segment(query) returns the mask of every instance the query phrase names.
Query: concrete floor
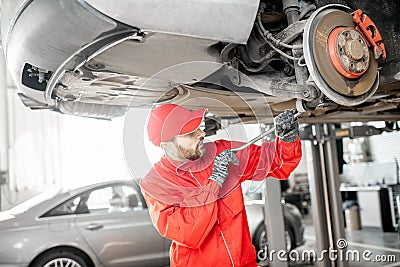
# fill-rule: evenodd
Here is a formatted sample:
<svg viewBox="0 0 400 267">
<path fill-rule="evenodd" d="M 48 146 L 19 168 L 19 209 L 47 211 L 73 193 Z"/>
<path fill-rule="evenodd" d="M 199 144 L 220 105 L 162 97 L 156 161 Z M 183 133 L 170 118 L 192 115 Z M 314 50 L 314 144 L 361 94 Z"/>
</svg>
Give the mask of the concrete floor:
<svg viewBox="0 0 400 267">
<path fill-rule="evenodd" d="M 363 229 L 350 231 L 346 230 L 347 251 L 355 252 L 353 255 L 359 254 L 360 260 L 350 255 L 348 258 L 348 267 L 357 267 L 361 266 L 365 267 L 374 266 L 384 266 L 389 267 L 400 266 L 400 242 L 398 234 L 394 232 L 388 233 L 381 232 L 381 229 L 364 227 Z M 316 246 L 315 239 L 315 232 L 312 220 L 312 215 L 305 215 L 305 244 L 295 249 L 300 253 L 306 250 L 315 250 Z M 291 266 L 316 266 L 316 264 L 309 261 L 297 261 L 299 262 L 289 264 Z M 383 261 L 377 262 L 378 257 Z M 363 253 L 367 256 L 363 259 Z M 383 260 L 385 256 L 387 260 Z M 347 256 L 343 256 L 344 259 Z M 368 261 L 369 258 L 372 261 Z"/>
</svg>

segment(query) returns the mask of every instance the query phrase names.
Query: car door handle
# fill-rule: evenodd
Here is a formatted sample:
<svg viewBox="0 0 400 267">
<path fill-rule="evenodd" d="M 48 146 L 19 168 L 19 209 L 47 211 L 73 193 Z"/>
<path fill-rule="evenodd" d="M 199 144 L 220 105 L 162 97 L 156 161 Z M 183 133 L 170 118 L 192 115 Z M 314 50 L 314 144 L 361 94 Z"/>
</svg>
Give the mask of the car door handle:
<svg viewBox="0 0 400 267">
<path fill-rule="evenodd" d="M 87 230 L 92 230 L 90 231 L 94 230 L 98 230 L 104 227 L 102 226 L 104 225 L 98 224 L 91 224 L 85 227 Z"/>
</svg>

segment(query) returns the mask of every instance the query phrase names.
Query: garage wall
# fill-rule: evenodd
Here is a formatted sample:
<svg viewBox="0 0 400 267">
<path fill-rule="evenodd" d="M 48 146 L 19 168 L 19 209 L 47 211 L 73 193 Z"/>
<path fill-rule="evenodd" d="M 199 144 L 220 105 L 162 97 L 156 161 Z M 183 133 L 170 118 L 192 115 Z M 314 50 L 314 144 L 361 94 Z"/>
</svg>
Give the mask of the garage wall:
<svg viewBox="0 0 400 267">
<path fill-rule="evenodd" d="M 124 118 L 117 118 L 110 121 L 92 119 L 72 116 L 63 114 L 61 122 L 60 129 L 61 150 L 60 150 L 62 161 L 61 167 L 62 171 L 62 178 L 61 185 L 67 188 L 73 188 L 98 182 L 116 179 L 132 179 L 125 162 L 123 151 L 123 132 Z"/>
<path fill-rule="evenodd" d="M 112 121 L 106 121 L 76 117 L 48 111 L 33 111 L 25 107 L 17 97 L 15 93 L 9 96 L 10 138 L 8 167 L 9 173 L 7 183 L 1 186 L 2 210 L 12 207 L 30 197 L 54 187 L 74 188 L 98 182 L 115 179 L 130 179 L 130 175 L 126 167 L 123 154 L 122 137 L 123 119 Z"/>
<path fill-rule="evenodd" d="M 382 133 L 381 135 L 373 136 L 369 138 L 370 142 L 370 147 L 371 155 L 373 160 L 379 162 L 392 162 L 396 159 L 398 163 L 400 160 L 400 132 L 392 132 L 390 133 Z"/>
<path fill-rule="evenodd" d="M 392 181 L 394 184 L 396 181 L 400 181 L 400 132 L 393 132 L 389 133 L 383 133 L 377 136 L 373 136 L 369 138 L 370 147 L 371 155 L 372 159 L 376 162 L 387 164 L 391 164 L 393 166 L 390 168 L 395 169 L 396 175 Z"/>
<path fill-rule="evenodd" d="M 111 121 L 82 118 L 61 114 L 49 111 L 33 111 L 25 107 L 17 96 L 17 90 L 11 81 L 4 87 L 0 88 L 3 98 L 6 98 L 6 112 L 2 113 L 3 117 L 0 130 L 1 139 L 0 146 L 0 171 L 8 171 L 6 183 L 0 186 L 1 205 L 0 210 L 8 209 L 31 197 L 54 187 L 62 187 L 73 188 L 106 180 L 117 179 L 130 179 L 130 175 L 126 167 L 123 152 L 122 140 L 123 118 Z"/>
<path fill-rule="evenodd" d="M 7 120 L 6 129 L 2 128 L 2 134 L 7 136 L 6 140 L 8 144 L 2 142 L 2 150 L 7 152 L 3 154 L 3 158 L 8 157 L 2 161 L 1 169 L 8 172 L 8 177 L 5 184 L 1 186 L 2 204 L 2 209 L 20 202 L 26 198 L 45 190 L 50 186 L 59 183 L 61 178 L 60 167 L 60 160 L 58 151 L 59 143 L 59 135 L 57 131 L 59 120 L 58 114 L 54 114 L 44 111 L 33 112 L 25 108 L 17 96 L 15 87 L 9 86 L 7 90 Z"/>
<path fill-rule="evenodd" d="M 344 149 L 347 154 L 356 154 L 349 158 L 356 158 L 359 154 L 361 161 L 349 161 L 349 164 L 344 165 L 344 171 L 341 177 L 341 181 L 354 184 L 371 184 L 384 182 L 390 184 L 396 183 L 400 174 L 398 168 L 398 164 L 400 160 L 400 132 L 384 132 L 382 134 L 365 138 L 359 138 L 351 140 L 346 140 Z M 380 128 L 386 127 L 385 126 L 384 122 L 371 122 L 367 124 Z M 357 147 L 359 151 L 354 150 L 350 152 L 350 144 L 353 147 Z"/>
<path fill-rule="evenodd" d="M 374 162 L 389 164 L 393 164 L 396 169 L 395 173 L 397 174 L 395 180 L 400 181 L 400 141 L 399 143 L 400 137 L 400 131 L 396 131 L 394 132 L 385 132 L 380 135 L 374 136 L 369 137 L 369 144 L 371 157 Z M 375 127 L 380 128 L 386 127 L 384 122 L 372 122 L 368 124 L 375 126 Z M 399 124 L 399 122 L 396 123 Z"/>
</svg>

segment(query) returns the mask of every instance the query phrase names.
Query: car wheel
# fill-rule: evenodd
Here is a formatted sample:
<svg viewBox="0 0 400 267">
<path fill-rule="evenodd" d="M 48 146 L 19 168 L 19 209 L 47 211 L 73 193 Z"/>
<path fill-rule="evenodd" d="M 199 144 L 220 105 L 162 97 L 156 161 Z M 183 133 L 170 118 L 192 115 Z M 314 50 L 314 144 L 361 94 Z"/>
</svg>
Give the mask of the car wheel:
<svg viewBox="0 0 400 267">
<path fill-rule="evenodd" d="M 262 250 L 268 253 L 268 243 L 266 231 L 265 226 L 266 225 L 262 224 L 256 229 L 254 236 L 253 243 L 256 249 L 257 254 L 260 250 Z M 293 231 L 290 226 L 289 226 L 285 224 L 285 239 L 287 252 L 293 250 L 296 246 L 295 239 Z"/>
<path fill-rule="evenodd" d="M 75 253 L 68 251 L 50 251 L 40 256 L 32 265 L 34 267 L 67 267 L 65 266 L 72 267 L 89 267 L 88 265 L 82 256 L 76 253 Z"/>
</svg>

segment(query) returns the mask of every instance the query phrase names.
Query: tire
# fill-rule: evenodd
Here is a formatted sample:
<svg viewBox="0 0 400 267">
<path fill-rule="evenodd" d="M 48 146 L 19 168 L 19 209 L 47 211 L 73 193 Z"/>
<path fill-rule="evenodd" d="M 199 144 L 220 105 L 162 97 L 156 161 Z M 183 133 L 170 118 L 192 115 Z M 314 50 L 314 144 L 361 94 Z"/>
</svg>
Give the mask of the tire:
<svg viewBox="0 0 400 267">
<path fill-rule="evenodd" d="M 296 247 L 296 242 L 293 230 L 290 226 L 286 226 L 285 224 L 285 234 L 287 250 L 290 251 L 295 249 Z"/>
<path fill-rule="evenodd" d="M 265 250 L 267 243 L 266 230 L 264 224 L 260 224 L 257 228 L 254 235 L 253 244 L 255 247 L 257 255 L 260 250 Z"/>
<path fill-rule="evenodd" d="M 42 255 L 34 261 L 34 263 L 30 266 L 35 267 L 56 267 L 54 266 L 61 267 L 67 266 L 70 267 L 89 267 L 83 256 L 82 256 L 77 253 L 76 253 L 69 251 L 61 251 L 57 250 L 59 251 L 50 251 Z"/>
<path fill-rule="evenodd" d="M 256 252 L 257 254 L 260 250 L 264 250 L 268 247 L 268 243 L 267 239 L 265 226 L 264 224 L 260 224 L 258 228 L 256 230 L 254 235 L 253 244 L 255 246 Z M 296 246 L 294 234 L 292 228 L 286 224 L 285 225 L 285 239 L 287 250 L 289 251 L 293 250 Z"/>
</svg>

